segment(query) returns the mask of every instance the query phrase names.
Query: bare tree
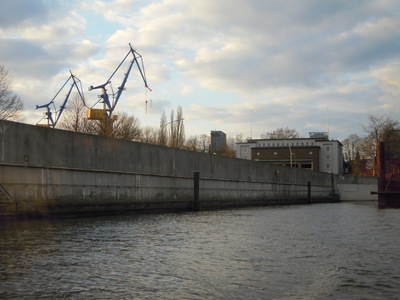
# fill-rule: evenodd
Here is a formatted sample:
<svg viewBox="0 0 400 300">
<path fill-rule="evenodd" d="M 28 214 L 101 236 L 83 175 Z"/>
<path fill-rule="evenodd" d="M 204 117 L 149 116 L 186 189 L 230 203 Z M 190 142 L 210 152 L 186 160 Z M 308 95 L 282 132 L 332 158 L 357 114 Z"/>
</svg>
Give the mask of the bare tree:
<svg viewBox="0 0 400 300">
<path fill-rule="evenodd" d="M 237 137 L 228 137 L 226 141 L 226 144 L 222 150 L 219 154 L 224 156 L 235 157 L 236 157 L 236 144 L 244 141 L 243 134 L 239 134 L 235 136 Z"/>
<path fill-rule="evenodd" d="M 299 132 L 295 129 L 290 129 L 287 127 L 283 128 L 279 128 L 270 132 L 267 132 L 261 135 L 261 138 L 270 139 L 287 139 L 300 138 L 300 136 Z"/>
<path fill-rule="evenodd" d="M 115 119 L 117 120 L 113 120 L 112 129 L 112 137 L 124 140 L 137 141 L 141 140 L 142 134 L 142 130 L 140 127 L 140 122 L 137 117 L 132 116 L 128 116 L 128 114 L 124 112 L 120 112 L 115 115 L 119 116 Z"/>
<path fill-rule="evenodd" d="M 168 139 L 166 129 L 167 124 L 167 120 L 166 115 L 164 110 L 163 112 L 160 119 L 160 129 L 158 137 L 158 144 L 166 147 Z"/>
<path fill-rule="evenodd" d="M 12 81 L 11 77 L 8 72 L 3 65 L 0 65 L 0 119 L 5 120 L 15 120 L 19 119 L 19 113 L 23 108 L 23 104 L 21 100 L 18 96 L 13 93 L 11 85 Z"/>
<path fill-rule="evenodd" d="M 226 143 L 226 145 L 223 150 L 221 154 L 225 156 L 235 157 L 236 155 L 236 139 L 232 137 L 228 137 Z"/>
<path fill-rule="evenodd" d="M 367 134 L 361 141 L 360 150 L 360 158 L 372 160 L 375 168 L 374 173 L 377 174 L 377 154 L 376 147 L 378 141 L 385 141 L 391 138 L 395 131 L 399 129 L 399 122 L 389 117 L 383 115 L 381 116 L 369 114 L 367 124 L 361 125 L 361 126 Z"/>
<path fill-rule="evenodd" d="M 399 122 L 394 120 L 391 118 L 384 115 L 381 116 L 377 115 L 370 114 L 369 116 L 368 114 L 368 123 L 366 124 L 362 124 L 361 126 L 364 131 L 376 141 L 380 141 L 384 140 L 385 135 L 387 131 L 388 130 L 392 130 L 399 127 Z"/>
<path fill-rule="evenodd" d="M 188 150 L 199 152 L 200 151 L 200 147 L 199 140 L 198 136 L 190 136 L 190 137 L 186 139 L 184 148 Z"/>
<path fill-rule="evenodd" d="M 174 114 L 174 110 L 172 108 L 170 115 L 170 122 L 168 123 L 169 125 L 170 130 L 169 131 L 169 146 L 172 147 L 176 147 L 177 142 L 176 141 L 175 131 L 175 126 L 174 122 L 175 122 L 174 118 L 175 118 Z"/>
<path fill-rule="evenodd" d="M 356 159 L 357 155 L 360 153 L 362 139 L 356 134 L 350 134 L 349 137 L 342 141 L 343 147 L 343 156 L 345 161 L 349 162 Z"/>
<path fill-rule="evenodd" d="M 177 110 L 177 117 L 176 121 L 177 127 L 176 125 L 177 144 L 178 148 L 183 148 L 185 141 L 185 131 L 183 113 L 182 108 L 180 105 Z"/>
<path fill-rule="evenodd" d="M 235 142 L 237 143 L 246 142 L 246 140 L 243 135 L 242 133 L 238 134 L 237 134 L 235 138 Z"/>
<path fill-rule="evenodd" d="M 201 134 L 199 137 L 199 142 L 200 152 L 204 152 L 206 153 L 210 152 L 211 142 L 211 137 L 209 135 L 205 134 Z"/>
<path fill-rule="evenodd" d="M 141 140 L 142 133 L 142 129 L 140 127 L 140 122 L 135 116 L 130 116 L 124 112 L 118 112 L 110 117 L 100 120 L 95 120 L 91 121 L 93 125 L 94 129 L 94 134 L 102 136 L 115 138 L 124 140 L 137 141 Z"/>
<path fill-rule="evenodd" d="M 159 138 L 159 133 L 157 129 L 149 126 L 146 126 L 142 131 L 142 136 L 140 141 L 144 143 L 154 144 L 158 144 Z"/>
<path fill-rule="evenodd" d="M 136 141 L 141 140 L 142 132 L 139 120 L 133 116 L 128 116 L 128 114 L 124 112 L 117 113 L 111 118 L 108 117 L 102 120 L 88 120 L 87 115 L 87 108 L 81 104 L 83 104 L 80 97 L 76 94 L 68 105 L 63 114 L 59 127 L 62 129 L 78 132 L 104 136 L 118 138 L 116 139 L 131 140 Z"/>
<path fill-rule="evenodd" d="M 362 157 L 375 160 L 376 158 L 376 145 L 378 141 L 384 141 L 388 139 L 393 131 L 399 129 L 399 122 L 394 120 L 391 118 L 383 115 L 383 116 L 374 115 L 370 114 L 368 117 L 368 123 L 361 126 L 368 135 L 362 140 L 361 147 L 361 153 Z"/>
<path fill-rule="evenodd" d="M 78 94 L 74 94 L 72 100 L 68 104 L 64 112 L 59 124 L 59 128 L 71 131 L 85 133 L 96 134 L 96 129 L 93 122 L 87 119 L 87 108 L 82 105 L 82 100 Z"/>
<path fill-rule="evenodd" d="M 113 123 L 115 119 L 114 119 L 107 117 L 105 119 L 97 120 L 92 120 L 93 125 L 95 134 L 98 135 L 106 137 L 114 137 L 113 130 Z"/>
<path fill-rule="evenodd" d="M 171 111 L 170 118 L 169 127 L 170 125 L 170 135 L 169 146 L 171 147 L 178 148 L 182 148 L 184 147 L 185 137 L 184 126 L 183 119 L 184 121 L 182 109 L 179 105 L 177 112 L 176 119 L 175 117 L 174 110 Z"/>
</svg>

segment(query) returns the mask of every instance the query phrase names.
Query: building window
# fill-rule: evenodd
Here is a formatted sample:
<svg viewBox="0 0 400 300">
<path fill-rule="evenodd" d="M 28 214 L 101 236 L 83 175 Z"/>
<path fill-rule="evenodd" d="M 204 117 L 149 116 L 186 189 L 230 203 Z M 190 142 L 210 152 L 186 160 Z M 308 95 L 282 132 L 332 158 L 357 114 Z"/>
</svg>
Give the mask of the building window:
<svg viewBox="0 0 400 300">
<path fill-rule="evenodd" d="M 279 143 L 277 143 L 277 146 L 279 146 Z"/>
<path fill-rule="evenodd" d="M 326 160 L 330 160 L 330 155 L 326 155 Z"/>
<path fill-rule="evenodd" d="M 249 152 L 248 151 L 248 148 L 244 148 L 243 151 L 245 153 Z"/>
<path fill-rule="evenodd" d="M 330 169 L 330 164 L 326 164 L 326 169 Z"/>
<path fill-rule="evenodd" d="M 326 151 L 330 151 L 330 147 L 328 146 L 326 146 Z"/>
</svg>

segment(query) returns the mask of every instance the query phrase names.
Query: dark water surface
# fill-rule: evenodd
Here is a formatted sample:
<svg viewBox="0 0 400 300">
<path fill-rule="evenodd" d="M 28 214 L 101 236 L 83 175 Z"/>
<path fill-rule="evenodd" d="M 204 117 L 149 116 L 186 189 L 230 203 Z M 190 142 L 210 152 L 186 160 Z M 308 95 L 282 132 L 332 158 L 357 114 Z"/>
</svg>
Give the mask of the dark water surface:
<svg viewBox="0 0 400 300">
<path fill-rule="evenodd" d="M 55 220 L 37 220 L 0 222 L 0 298 L 31 299 L 57 299 L 61 298 L 80 299 L 400 299 L 400 210 L 387 209 L 379 210 L 376 203 L 338 203 L 330 204 L 260 208 L 167 214 L 131 215 Z"/>
</svg>

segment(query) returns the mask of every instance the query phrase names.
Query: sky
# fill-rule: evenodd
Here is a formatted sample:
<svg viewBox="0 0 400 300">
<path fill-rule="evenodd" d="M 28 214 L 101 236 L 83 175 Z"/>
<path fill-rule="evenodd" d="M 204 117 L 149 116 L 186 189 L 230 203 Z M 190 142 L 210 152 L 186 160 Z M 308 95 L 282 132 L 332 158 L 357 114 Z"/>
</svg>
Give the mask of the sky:
<svg viewBox="0 0 400 300">
<path fill-rule="evenodd" d="M 308 137 L 309 132 L 328 131 L 331 139 L 343 140 L 351 134 L 365 135 L 360 125 L 367 123 L 368 114 L 384 115 L 396 120 L 400 119 L 400 3 L 396 0 L 301 0 L 297 1 L 287 0 L 192 0 L 0 0 L 0 64 L 7 69 L 13 80 L 13 90 L 24 101 L 24 123 L 35 124 L 43 117 L 44 111 L 35 107 L 49 102 L 69 77 L 70 71 L 81 80 L 87 104 L 92 107 L 98 100 L 99 90 L 88 91 L 88 87 L 105 83 L 132 46 L 143 58 L 148 84 L 152 91 L 146 90 L 137 68 L 133 68 L 115 112 L 125 112 L 138 118 L 142 127 L 159 127 L 162 111 L 169 117 L 171 111 L 182 106 L 186 136 L 208 134 L 212 130 L 222 130 L 229 138 L 240 134 L 247 138 L 259 138 L 264 133 L 283 127 L 296 129 L 302 137 Z M 127 69 L 125 62 L 113 78 L 113 87 L 118 88 Z M 65 99 L 62 93 L 55 100 L 57 109 Z M 102 108 L 99 103 L 92 108 Z"/>
</svg>

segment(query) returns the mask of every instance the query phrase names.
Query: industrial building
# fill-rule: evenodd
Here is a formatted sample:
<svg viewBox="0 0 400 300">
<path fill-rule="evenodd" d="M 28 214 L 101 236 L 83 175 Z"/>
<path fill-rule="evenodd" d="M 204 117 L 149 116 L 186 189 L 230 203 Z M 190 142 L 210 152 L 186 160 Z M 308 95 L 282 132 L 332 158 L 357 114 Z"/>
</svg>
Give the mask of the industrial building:
<svg viewBox="0 0 400 300">
<path fill-rule="evenodd" d="M 342 144 L 337 140 L 330 140 L 327 132 L 310 132 L 310 138 L 280 139 L 250 139 L 246 142 L 236 144 L 236 158 L 267 162 L 273 164 L 278 164 L 336 174 L 343 174 L 343 163 Z"/>
<path fill-rule="evenodd" d="M 211 152 L 213 153 L 215 152 L 216 153 L 220 152 L 224 150 L 226 146 L 226 135 L 224 132 L 220 131 L 211 131 Z"/>
</svg>

